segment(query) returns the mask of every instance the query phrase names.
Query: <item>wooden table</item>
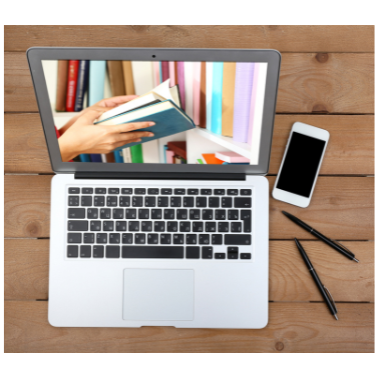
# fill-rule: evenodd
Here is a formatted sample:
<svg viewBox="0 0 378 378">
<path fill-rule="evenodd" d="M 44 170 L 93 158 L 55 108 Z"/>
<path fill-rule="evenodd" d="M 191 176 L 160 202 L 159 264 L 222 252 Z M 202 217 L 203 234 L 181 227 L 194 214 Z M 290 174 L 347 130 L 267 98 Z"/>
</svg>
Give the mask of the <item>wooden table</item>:
<svg viewBox="0 0 378 378">
<path fill-rule="evenodd" d="M 5 341 L 5 352 L 374 352 L 374 346 L 374 114 L 374 28 L 367 26 L 261 26 L 223 27 L 141 26 L 97 27 L 5 26 Z M 330 130 L 331 138 L 311 204 L 308 209 L 301 209 L 270 199 L 270 324 L 262 330 L 177 329 L 169 327 L 144 327 L 140 329 L 80 328 L 53 328 L 47 321 L 50 201 L 51 169 L 26 58 L 25 51 L 32 46 L 146 47 L 259 48 L 273 48 L 282 52 L 282 65 L 270 169 L 268 178 L 272 188 L 292 123 L 299 121 Z M 320 276 L 330 289 L 339 308 L 339 322 L 331 316 L 298 254 L 293 241 L 294 236 L 300 237 Z M 298 216 L 326 235 L 342 241 L 356 254 L 359 264 L 350 261 L 287 220 L 280 212 L 285 209 Z"/>
</svg>

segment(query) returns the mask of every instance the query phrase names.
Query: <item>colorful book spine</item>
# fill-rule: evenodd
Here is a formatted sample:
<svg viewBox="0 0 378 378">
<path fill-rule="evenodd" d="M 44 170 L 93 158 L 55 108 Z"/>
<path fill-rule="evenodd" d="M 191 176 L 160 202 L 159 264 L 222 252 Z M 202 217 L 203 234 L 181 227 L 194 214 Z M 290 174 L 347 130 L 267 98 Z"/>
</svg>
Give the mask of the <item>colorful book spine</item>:
<svg viewBox="0 0 378 378">
<path fill-rule="evenodd" d="M 152 63 L 153 67 L 153 71 L 154 85 L 155 87 L 159 85 L 161 83 L 160 76 L 160 62 L 154 62 Z"/>
<path fill-rule="evenodd" d="M 170 78 L 169 71 L 169 62 L 167 61 L 163 61 L 161 62 L 162 68 L 162 81 L 164 82 Z"/>
<path fill-rule="evenodd" d="M 81 162 L 91 162 L 90 155 L 88 154 L 81 154 L 79 155 Z"/>
<path fill-rule="evenodd" d="M 124 163 L 131 163 L 132 161 L 130 148 L 128 147 L 129 148 L 125 148 L 122 150 Z"/>
<path fill-rule="evenodd" d="M 202 128 L 206 128 L 206 76 L 206 62 L 201 62 L 201 69 L 200 90 L 200 127 Z"/>
<path fill-rule="evenodd" d="M 102 159 L 100 154 L 90 154 L 90 158 L 92 162 L 97 162 L 102 163 Z"/>
<path fill-rule="evenodd" d="M 181 101 L 182 105 L 182 108 L 185 112 L 186 107 L 185 88 L 185 73 L 184 62 L 179 61 L 178 63 L 177 61 L 177 70 L 178 82 L 180 94 Z"/>
<path fill-rule="evenodd" d="M 123 155 L 123 151 L 121 150 L 116 150 L 118 151 L 114 151 L 114 156 L 116 164 L 117 163 L 122 163 L 124 162 Z"/>
<path fill-rule="evenodd" d="M 214 134 L 221 135 L 222 133 L 222 98 L 223 76 L 223 62 L 213 62 L 213 84 L 212 103 L 211 110 L 212 108 L 211 123 L 211 130 Z"/>
<path fill-rule="evenodd" d="M 57 84 L 56 99 L 55 106 L 55 110 L 58 112 L 64 112 L 66 109 L 67 88 L 68 76 L 68 60 L 60 60 L 58 61 Z"/>
<path fill-rule="evenodd" d="M 194 62 L 193 65 L 193 120 L 196 126 L 200 125 L 200 113 L 201 111 L 200 106 L 201 84 L 201 62 Z"/>
<path fill-rule="evenodd" d="M 79 112 L 83 109 L 84 105 L 84 97 L 88 87 L 89 67 L 89 61 L 87 60 L 81 60 L 79 64 L 78 76 L 77 83 L 76 93 L 75 108 L 75 112 Z"/>
<path fill-rule="evenodd" d="M 212 95 L 213 87 L 212 89 L 213 83 L 213 63 L 211 62 L 206 62 L 206 128 L 211 131 L 212 117 Z"/>
<path fill-rule="evenodd" d="M 176 86 L 175 85 L 177 84 L 176 79 L 176 66 L 174 61 L 170 61 L 169 64 L 169 69 L 170 87 Z"/>
<path fill-rule="evenodd" d="M 130 147 L 132 162 L 133 163 L 143 163 L 143 157 L 142 146 L 143 145 L 140 144 Z"/>
<path fill-rule="evenodd" d="M 250 110 L 250 106 L 252 93 L 254 70 L 254 63 L 241 62 L 236 64 L 235 83 L 234 108 L 233 127 L 233 140 L 237 142 L 247 143 L 248 139 L 248 134 Z"/>
<path fill-rule="evenodd" d="M 234 104 L 235 82 L 236 63 L 230 62 L 224 62 L 223 71 L 223 78 L 222 101 L 222 136 L 233 137 L 233 126 Z"/>
<path fill-rule="evenodd" d="M 113 96 L 121 96 L 126 94 L 125 90 L 124 81 L 123 68 L 122 61 L 115 61 L 111 60 L 113 61 L 107 61 L 107 65 L 109 76 L 110 84 L 112 95 Z"/>
<path fill-rule="evenodd" d="M 74 112 L 75 106 L 76 93 L 77 83 L 78 70 L 79 64 L 79 60 L 70 60 L 68 66 L 68 77 L 67 88 L 66 107 L 66 111 L 69 112 Z"/>
<path fill-rule="evenodd" d="M 174 153 L 175 155 L 174 151 L 170 150 L 167 149 L 165 153 L 165 157 L 167 165 L 168 164 L 174 164 Z"/>
<path fill-rule="evenodd" d="M 124 61 L 122 62 L 123 70 L 124 84 L 125 90 L 125 94 L 127 95 L 131 95 L 135 94 L 134 82 L 133 81 L 132 68 L 131 61 Z"/>
<path fill-rule="evenodd" d="M 191 118 L 193 118 L 193 62 L 185 62 L 184 64 L 184 68 L 185 76 L 184 74 L 185 90 L 185 111 L 187 115 Z"/>
</svg>

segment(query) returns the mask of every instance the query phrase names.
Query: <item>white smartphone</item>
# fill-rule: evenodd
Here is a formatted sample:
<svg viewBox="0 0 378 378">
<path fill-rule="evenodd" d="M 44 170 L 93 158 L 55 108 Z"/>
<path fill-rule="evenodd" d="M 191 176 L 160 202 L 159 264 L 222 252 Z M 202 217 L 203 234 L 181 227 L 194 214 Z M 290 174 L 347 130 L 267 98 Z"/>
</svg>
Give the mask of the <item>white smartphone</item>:
<svg viewBox="0 0 378 378">
<path fill-rule="evenodd" d="M 328 142 L 329 138 L 329 132 L 325 130 L 299 122 L 295 122 L 292 128 L 281 165 L 279 171 L 272 193 L 273 198 L 304 208 L 310 204 L 315 185 Z"/>
</svg>

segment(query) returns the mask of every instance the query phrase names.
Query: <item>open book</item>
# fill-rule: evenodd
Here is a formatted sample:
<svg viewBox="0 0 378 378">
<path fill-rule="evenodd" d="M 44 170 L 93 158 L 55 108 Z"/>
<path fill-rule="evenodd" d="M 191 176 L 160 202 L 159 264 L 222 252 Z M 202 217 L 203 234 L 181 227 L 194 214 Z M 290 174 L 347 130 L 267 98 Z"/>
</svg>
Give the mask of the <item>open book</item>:
<svg viewBox="0 0 378 378">
<path fill-rule="evenodd" d="M 147 142 L 195 128 L 193 121 L 180 107 L 180 101 L 177 86 L 169 89 L 169 79 L 161 84 L 152 91 L 129 102 L 111 110 L 103 114 L 95 124 L 108 125 L 116 125 L 134 122 L 143 122 L 148 121 L 155 122 L 154 126 L 141 129 L 139 131 L 149 131 L 155 134 L 151 137 L 144 137 L 141 142 L 132 143 L 126 144 L 116 149 L 117 150 Z"/>
</svg>

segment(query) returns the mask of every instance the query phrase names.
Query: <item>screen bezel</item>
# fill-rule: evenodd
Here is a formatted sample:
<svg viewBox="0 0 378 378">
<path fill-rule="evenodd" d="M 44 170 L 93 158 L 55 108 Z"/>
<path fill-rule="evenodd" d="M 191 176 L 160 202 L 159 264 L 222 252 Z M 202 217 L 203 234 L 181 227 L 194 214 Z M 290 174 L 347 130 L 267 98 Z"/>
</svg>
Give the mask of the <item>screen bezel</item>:
<svg viewBox="0 0 378 378">
<path fill-rule="evenodd" d="M 96 172 L 167 172 L 194 173 L 198 172 L 207 173 L 234 173 L 257 174 L 263 175 L 268 173 L 273 132 L 281 57 L 280 53 L 276 50 L 226 49 L 170 49 L 148 48 L 74 48 L 52 47 L 34 47 L 27 50 L 27 56 L 50 158 L 53 171 L 57 173 Z M 41 60 L 71 60 L 119 60 L 142 61 L 205 61 L 214 62 L 218 61 L 227 62 L 261 62 L 268 63 L 268 67 L 263 114 L 263 120 L 258 165 L 211 165 L 189 164 L 185 165 L 165 164 L 148 164 L 144 163 L 122 164 L 87 163 L 67 162 L 62 162 L 58 143 L 55 131 L 51 106 Z"/>
<path fill-rule="evenodd" d="M 308 206 L 311 200 L 317 180 L 322 163 L 328 143 L 330 133 L 326 130 L 322 129 L 309 125 L 300 122 L 296 122 L 292 127 L 288 141 L 278 174 L 275 182 L 272 194 L 273 198 L 298 206 L 303 208 Z M 288 151 L 291 143 L 292 136 L 294 132 L 321 140 L 325 141 L 324 149 L 320 158 L 314 181 L 311 189 L 310 196 L 306 197 L 286 191 L 277 188 L 277 186 L 286 157 Z"/>
</svg>

